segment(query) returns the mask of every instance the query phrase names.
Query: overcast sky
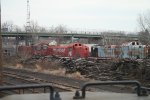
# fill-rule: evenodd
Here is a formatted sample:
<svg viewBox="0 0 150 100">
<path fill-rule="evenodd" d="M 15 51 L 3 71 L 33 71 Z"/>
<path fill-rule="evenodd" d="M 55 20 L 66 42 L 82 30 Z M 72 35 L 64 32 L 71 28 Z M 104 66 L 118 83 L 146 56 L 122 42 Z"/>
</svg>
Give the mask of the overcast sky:
<svg viewBox="0 0 150 100">
<path fill-rule="evenodd" d="M 84 30 L 91 30 L 95 31 L 100 30 L 107 30 L 128 31 L 137 31 L 137 26 L 138 28 L 137 21 L 138 15 L 144 13 L 148 10 L 150 10 L 150 0 L 30 0 L 30 7 L 31 17 L 30 15 L 31 20 L 37 21 L 39 25 L 46 27 L 61 25 L 64 25 L 71 29 Z M 1 0 L 2 8 L 2 22 L 9 21 L 13 21 L 13 23 L 17 25 L 22 26 L 26 23 L 27 11 L 27 0 Z"/>
</svg>

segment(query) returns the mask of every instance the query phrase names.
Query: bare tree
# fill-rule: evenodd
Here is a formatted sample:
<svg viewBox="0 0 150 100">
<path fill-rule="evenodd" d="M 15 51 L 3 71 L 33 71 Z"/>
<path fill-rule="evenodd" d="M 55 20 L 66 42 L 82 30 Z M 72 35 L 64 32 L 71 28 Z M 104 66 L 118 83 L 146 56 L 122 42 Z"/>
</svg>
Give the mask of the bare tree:
<svg viewBox="0 0 150 100">
<path fill-rule="evenodd" d="M 66 26 L 62 25 L 57 25 L 59 26 L 55 27 L 55 33 L 60 34 L 66 33 L 67 31 L 67 30 Z"/>
<path fill-rule="evenodd" d="M 40 26 L 39 26 L 37 21 L 31 21 L 30 24 L 30 31 L 31 33 L 35 33 L 39 32 Z"/>
<path fill-rule="evenodd" d="M 38 37 L 37 34 L 39 31 L 39 26 L 37 21 L 31 21 L 30 24 L 30 31 L 32 34 L 32 44 L 34 44 L 38 41 Z"/>
<path fill-rule="evenodd" d="M 146 29 L 145 31 L 139 32 L 138 36 L 141 43 L 145 45 L 149 45 L 150 43 L 150 34 L 148 30 Z"/>
<path fill-rule="evenodd" d="M 35 34 L 40 32 L 40 33 L 49 31 L 44 27 L 39 25 L 37 21 L 31 21 L 30 24 L 30 31 L 28 32 L 32 33 L 36 33 Z M 27 29 L 25 25 L 24 24 L 25 31 Z"/>
<path fill-rule="evenodd" d="M 58 26 L 54 28 L 54 33 L 59 34 L 63 34 L 67 32 L 67 30 L 66 26 L 62 25 L 58 25 Z M 58 36 L 56 41 L 57 41 L 58 44 L 63 43 L 66 39 L 64 37 Z"/>
<path fill-rule="evenodd" d="M 138 24 L 140 28 L 140 30 L 144 31 L 145 30 L 146 30 L 145 22 L 144 21 L 144 17 L 141 15 L 139 15 L 139 17 L 137 21 L 138 21 Z"/>
<path fill-rule="evenodd" d="M 47 33 L 49 31 L 44 27 L 40 26 L 39 28 L 39 32 L 42 33 Z"/>
<path fill-rule="evenodd" d="M 49 30 L 50 33 L 54 33 L 55 31 L 55 27 L 53 26 L 51 26 Z"/>
<path fill-rule="evenodd" d="M 15 25 L 13 27 L 13 31 L 16 32 L 22 32 L 22 30 L 19 26 Z"/>
<path fill-rule="evenodd" d="M 28 35 L 32 34 L 32 38 L 30 38 L 32 43 L 33 44 L 34 44 L 38 41 L 38 37 L 37 33 L 41 33 L 48 32 L 46 28 L 42 26 L 39 25 L 37 21 L 31 21 L 30 24 L 30 29 L 28 34 L 30 34 Z M 26 25 L 25 27 L 25 31 L 27 29 Z"/>
<path fill-rule="evenodd" d="M 2 30 L 3 30 L 7 32 L 12 32 L 13 30 L 13 26 L 14 26 L 12 21 L 7 21 L 3 23 L 2 24 Z"/>
<path fill-rule="evenodd" d="M 149 45 L 150 43 L 150 12 L 149 10 L 146 14 L 140 15 L 139 16 L 137 21 L 140 29 L 140 31 L 138 35 L 139 36 L 139 40 L 144 44 Z"/>
<path fill-rule="evenodd" d="M 22 30 L 18 25 L 14 25 L 12 21 L 7 21 L 3 23 L 2 24 L 2 31 L 7 32 L 21 32 Z"/>
<path fill-rule="evenodd" d="M 102 32 L 101 35 L 103 35 L 103 45 L 119 45 L 128 40 L 125 39 L 126 36 L 124 32 L 110 31 L 106 32 L 108 31 L 104 32 Z"/>
</svg>

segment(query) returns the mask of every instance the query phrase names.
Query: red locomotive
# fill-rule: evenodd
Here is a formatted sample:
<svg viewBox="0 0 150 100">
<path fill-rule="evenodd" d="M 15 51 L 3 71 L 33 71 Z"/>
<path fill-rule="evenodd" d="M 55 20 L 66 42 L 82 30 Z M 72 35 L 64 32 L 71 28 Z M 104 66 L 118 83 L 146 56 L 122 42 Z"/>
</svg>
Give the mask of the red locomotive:
<svg viewBox="0 0 150 100">
<path fill-rule="evenodd" d="M 89 55 L 89 48 L 88 47 L 83 45 L 84 44 L 78 43 L 74 43 L 72 44 L 66 45 L 52 46 L 48 47 L 51 48 L 54 54 L 57 55 L 64 57 L 72 57 L 76 58 L 80 57 L 83 58 L 87 58 Z"/>
<path fill-rule="evenodd" d="M 43 56 L 54 55 L 62 57 L 66 57 L 81 58 L 87 58 L 89 55 L 89 48 L 86 46 L 80 43 L 75 43 L 63 45 L 48 45 L 48 43 L 41 43 L 31 46 L 19 46 L 18 49 L 18 54 L 21 55 L 26 54 L 24 55 L 29 55 L 34 56 L 32 55 Z"/>
</svg>

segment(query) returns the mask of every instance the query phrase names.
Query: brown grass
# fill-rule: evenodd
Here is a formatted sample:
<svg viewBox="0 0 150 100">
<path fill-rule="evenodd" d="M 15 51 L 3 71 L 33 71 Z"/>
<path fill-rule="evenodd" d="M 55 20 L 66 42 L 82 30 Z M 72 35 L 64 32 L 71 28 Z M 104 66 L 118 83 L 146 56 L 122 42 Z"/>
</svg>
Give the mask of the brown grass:
<svg viewBox="0 0 150 100">
<path fill-rule="evenodd" d="M 83 79 L 81 80 L 85 79 L 79 72 L 71 73 L 66 73 L 66 69 L 65 68 L 61 68 L 63 67 L 57 62 L 51 62 L 53 61 L 49 62 L 51 61 L 42 60 L 30 61 L 26 63 L 22 63 L 20 62 L 20 58 L 16 58 L 18 57 L 14 58 L 13 57 L 11 58 L 5 58 L 5 65 L 8 66 L 8 65 L 13 67 L 17 69 L 25 69 L 37 72 L 41 72 L 43 73 L 55 75 L 67 77 L 78 79 Z"/>
<path fill-rule="evenodd" d="M 85 78 L 79 73 L 81 72 L 76 72 L 74 73 L 65 75 L 68 77 L 75 78 L 76 79 L 80 79 L 84 80 Z"/>
<path fill-rule="evenodd" d="M 23 67 L 23 65 L 18 63 L 17 63 L 15 67 L 15 68 L 20 69 L 24 68 Z"/>
</svg>

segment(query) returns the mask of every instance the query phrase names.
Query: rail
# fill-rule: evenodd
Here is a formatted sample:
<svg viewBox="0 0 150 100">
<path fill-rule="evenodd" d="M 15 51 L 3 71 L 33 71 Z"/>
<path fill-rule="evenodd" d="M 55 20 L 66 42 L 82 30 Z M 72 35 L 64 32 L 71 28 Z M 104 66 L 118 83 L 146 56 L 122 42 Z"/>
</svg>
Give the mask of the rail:
<svg viewBox="0 0 150 100">
<path fill-rule="evenodd" d="M 31 73 L 33 72 L 29 73 L 25 73 L 23 69 L 22 71 L 24 72 L 20 73 L 17 73 L 15 72 L 19 70 L 14 69 L 11 71 L 8 70 L 12 68 L 5 68 L 5 70 L 3 72 L 4 76 L 7 77 L 11 77 L 11 78 L 19 80 L 23 80 L 25 82 L 30 82 L 28 83 L 32 84 L 30 83 L 35 84 L 48 83 L 52 86 L 58 89 L 65 91 L 73 91 L 80 88 L 78 87 L 80 86 L 74 86 L 69 84 L 63 83 L 53 80 L 45 79 L 41 77 L 35 76 Z"/>
</svg>

